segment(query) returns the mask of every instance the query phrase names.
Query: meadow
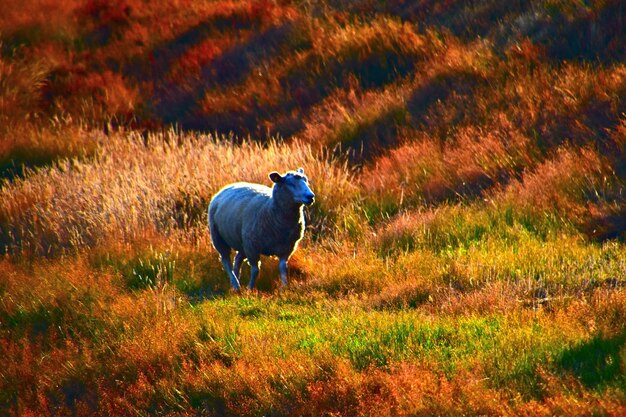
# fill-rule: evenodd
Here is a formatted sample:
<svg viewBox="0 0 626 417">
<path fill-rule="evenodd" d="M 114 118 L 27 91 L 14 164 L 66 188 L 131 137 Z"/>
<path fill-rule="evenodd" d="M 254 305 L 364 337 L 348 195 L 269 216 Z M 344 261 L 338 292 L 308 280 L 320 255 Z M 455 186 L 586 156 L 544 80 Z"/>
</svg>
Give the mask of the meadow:
<svg viewBox="0 0 626 417">
<path fill-rule="evenodd" d="M 620 0 L 420 1 L 123 0 L 7 0 L 0 3 L 0 415 L 351 416 L 388 415 L 622 416 L 626 408 L 626 7 Z M 307 233 L 290 262 L 289 286 L 280 285 L 277 259 L 265 258 L 256 289 L 233 292 L 208 235 L 206 212 L 212 194 L 235 180 L 269 184 L 267 173 L 304 167 L 317 198 L 306 211 Z M 250 268 L 244 264 L 242 282 L 247 283 Z"/>
</svg>

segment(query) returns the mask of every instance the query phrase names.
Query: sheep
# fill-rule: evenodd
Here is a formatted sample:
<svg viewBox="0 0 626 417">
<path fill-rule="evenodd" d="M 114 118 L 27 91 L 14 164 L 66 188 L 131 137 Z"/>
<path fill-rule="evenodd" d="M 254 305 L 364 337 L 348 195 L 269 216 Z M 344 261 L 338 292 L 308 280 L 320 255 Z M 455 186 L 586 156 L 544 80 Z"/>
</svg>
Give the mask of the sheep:
<svg viewBox="0 0 626 417">
<path fill-rule="evenodd" d="M 299 168 L 281 175 L 277 172 L 270 172 L 269 177 L 274 184 L 272 188 L 259 184 L 241 182 L 228 185 L 216 193 L 209 204 L 208 219 L 212 243 L 220 256 L 222 264 L 230 280 L 232 288 L 237 291 L 240 289 L 239 279 L 242 262 L 246 258 L 251 267 L 249 289 L 253 288 L 259 271 L 261 255 L 278 257 L 280 274 L 283 285 L 287 285 L 287 261 L 304 235 L 305 224 L 302 206 L 313 204 L 315 198 L 303 169 Z M 231 248 L 237 251 L 231 269 L 230 260 Z"/>
</svg>

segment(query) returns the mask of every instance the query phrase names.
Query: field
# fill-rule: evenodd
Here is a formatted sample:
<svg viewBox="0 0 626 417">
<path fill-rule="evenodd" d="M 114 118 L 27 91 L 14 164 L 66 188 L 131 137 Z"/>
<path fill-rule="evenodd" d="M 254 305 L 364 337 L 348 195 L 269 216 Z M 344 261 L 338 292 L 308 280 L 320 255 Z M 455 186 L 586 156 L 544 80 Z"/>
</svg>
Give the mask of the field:
<svg viewBox="0 0 626 417">
<path fill-rule="evenodd" d="M 626 412 L 626 6 L 621 0 L 414 1 L 270 0 L 5 0 L 0 3 L 0 415 L 353 416 L 399 415 L 623 416 Z M 318 198 L 306 211 L 307 233 L 290 261 L 289 286 L 280 285 L 277 259 L 264 258 L 256 290 L 233 292 L 208 235 L 206 209 L 213 193 L 232 181 L 268 182 L 267 173 L 304 167 Z M 242 282 L 247 283 L 250 268 L 244 264 Z"/>
</svg>

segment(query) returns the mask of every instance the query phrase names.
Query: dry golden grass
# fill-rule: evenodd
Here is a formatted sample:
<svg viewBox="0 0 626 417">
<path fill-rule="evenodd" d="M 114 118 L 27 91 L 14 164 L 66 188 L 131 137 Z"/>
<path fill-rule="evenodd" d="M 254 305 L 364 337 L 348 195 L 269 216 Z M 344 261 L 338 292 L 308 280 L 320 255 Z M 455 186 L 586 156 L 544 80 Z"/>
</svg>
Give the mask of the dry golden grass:
<svg viewBox="0 0 626 417">
<path fill-rule="evenodd" d="M 177 226 L 187 226 L 205 222 L 206 210 L 210 197 L 221 187 L 232 182 L 245 181 L 268 183 L 267 174 L 281 167 L 306 167 L 320 196 L 313 218 L 317 221 L 313 225 L 321 232 L 335 224 L 339 214 L 349 206 L 356 190 L 344 166 L 317 158 L 309 145 L 298 143 L 287 145 L 274 142 L 263 145 L 251 142 L 237 145 L 205 135 L 182 136 L 173 131 L 158 135 L 150 135 L 145 139 L 135 134 L 102 140 L 93 159 L 81 161 L 75 159 L 61 161 L 55 166 L 32 173 L 27 179 L 17 179 L 2 188 L 2 205 L 0 217 L 5 238 L 3 245 L 10 252 L 49 254 L 91 246 L 107 238 L 137 240 L 143 233 L 153 231 L 166 232 Z"/>
</svg>

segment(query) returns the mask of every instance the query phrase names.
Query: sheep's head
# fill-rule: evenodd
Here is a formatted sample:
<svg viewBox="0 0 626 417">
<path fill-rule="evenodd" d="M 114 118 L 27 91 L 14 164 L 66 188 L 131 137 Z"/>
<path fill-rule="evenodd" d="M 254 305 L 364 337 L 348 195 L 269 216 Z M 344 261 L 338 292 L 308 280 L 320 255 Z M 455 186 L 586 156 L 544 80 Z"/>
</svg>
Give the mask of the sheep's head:
<svg viewBox="0 0 626 417">
<path fill-rule="evenodd" d="M 286 190 L 289 197 L 293 203 L 298 204 L 310 205 L 313 204 L 315 196 L 310 187 L 308 179 L 304 173 L 303 168 L 299 168 L 295 171 L 290 171 L 283 175 L 281 175 L 277 172 L 273 172 L 269 174 L 269 178 L 276 184 L 275 187 Z"/>
</svg>

